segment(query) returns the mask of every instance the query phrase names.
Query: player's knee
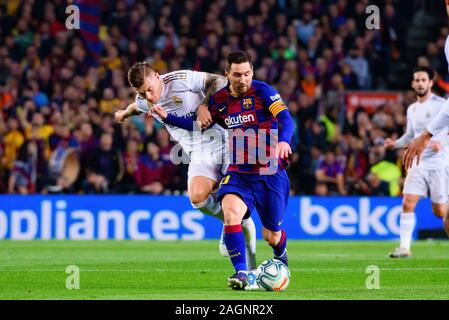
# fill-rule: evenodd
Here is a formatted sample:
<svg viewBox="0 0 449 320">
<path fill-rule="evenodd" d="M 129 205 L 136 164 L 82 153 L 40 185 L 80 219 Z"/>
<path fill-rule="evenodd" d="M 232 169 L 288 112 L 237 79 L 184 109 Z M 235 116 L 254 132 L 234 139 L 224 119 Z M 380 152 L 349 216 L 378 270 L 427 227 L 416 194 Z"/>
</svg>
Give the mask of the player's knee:
<svg viewBox="0 0 449 320">
<path fill-rule="evenodd" d="M 402 208 L 403 206 L 403 212 L 413 212 L 415 208 L 415 201 L 406 197 L 403 200 Z"/>
<path fill-rule="evenodd" d="M 446 210 L 445 208 L 441 208 L 437 207 L 438 208 L 433 208 L 433 214 L 437 217 L 444 219 L 444 218 L 446 214 Z"/>
<path fill-rule="evenodd" d="M 208 191 L 201 188 L 192 188 L 192 190 L 189 190 L 189 198 L 192 204 L 199 204 L 207 199 L 209 195 Z"/>
<path fill-rule="evenodd" d="M 225 224 L 228 225 L 232 225 L 241 224 L 242 218 L 240 213 L 239 215 L 239 211 L 235 208 L 223 206 L 224 220 Z"/>
</svg>

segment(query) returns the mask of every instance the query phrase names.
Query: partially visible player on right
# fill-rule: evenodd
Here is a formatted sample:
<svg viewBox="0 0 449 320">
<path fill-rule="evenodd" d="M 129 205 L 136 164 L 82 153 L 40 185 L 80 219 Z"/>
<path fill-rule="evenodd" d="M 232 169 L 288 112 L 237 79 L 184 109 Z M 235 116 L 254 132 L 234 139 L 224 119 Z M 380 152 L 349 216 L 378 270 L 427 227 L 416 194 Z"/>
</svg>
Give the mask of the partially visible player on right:
<svg viewBox="0 0 449 320">
<path fill-rule="evenodd" d="M 404 183 L 402 207 L 403 211 L 400 216 L 400 246 L 390 253 L 390 258 L 402 258 L 411 256 L 411 248 L 412 234 L 416 223 L 415 208 L 420 198 L 430 195 L 433 213 L 440 218 L 444 218 L 447 208 L 449 197 L 449 138 L 448 134 L 449 125 L 444 130 L 432 140 L 430 144 L 424 152 L 419 163 L 415 162 L 408 172 Z M 426 126 L 439 112 L 446 100 L 433 94 L 431 90 L 433 85 L 434 71 L 427 67 L 418 67 L 413 70 L 412 85 L 418 100 L 407 108 L 407 126 L 406 133 L 396 141 L 388 138 L 384 143 L 385 147 L 393 149 L 404 148 L 416 137 L 424 131 Z M 446 232 L 449 232 L 446 225 Z"/>
</svg>

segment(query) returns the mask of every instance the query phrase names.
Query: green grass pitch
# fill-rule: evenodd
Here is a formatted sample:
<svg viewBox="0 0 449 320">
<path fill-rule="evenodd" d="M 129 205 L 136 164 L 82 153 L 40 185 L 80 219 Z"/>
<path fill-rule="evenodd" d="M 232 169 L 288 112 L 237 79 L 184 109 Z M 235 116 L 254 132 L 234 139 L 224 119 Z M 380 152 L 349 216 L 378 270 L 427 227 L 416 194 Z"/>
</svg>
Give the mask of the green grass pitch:
<svg viewBox="0 0 449 320">
<path fill-rule="evenodd" d="M 229 260 L 220 256 L 218 250 L 218 241 L 191 241 L 168 242 L 146 241 L 12 241 L 2 240 L 0 244 L 0 299 L 125 299 L 192 300 L 293 299 L 298 300 L 309 299 L 449 299 L 448 281 L 449 277 L 449 241 L 419 241 L 413 243 L 413 257 L 406 259 L 389 259 L 386 254 L 398 244 L 394 242 L 340 241 L 288 241 L 291 281 L 287 290 L 283 292 L 232 291 L 226 287 L 226 278 L 234 272 Z M 70 265 L 76 265 L 80 271 L 80 290 L 66 288 L 66 267 Z M 366 285 L 367 276 L 366 269 L 371 265 L 379 266 L 380 273 L 380 289 L 367 290 Z M 271 250 L 262 240 L 257 243 L 258 253 L 258 263 L 272 256 Z"/>
</svg>

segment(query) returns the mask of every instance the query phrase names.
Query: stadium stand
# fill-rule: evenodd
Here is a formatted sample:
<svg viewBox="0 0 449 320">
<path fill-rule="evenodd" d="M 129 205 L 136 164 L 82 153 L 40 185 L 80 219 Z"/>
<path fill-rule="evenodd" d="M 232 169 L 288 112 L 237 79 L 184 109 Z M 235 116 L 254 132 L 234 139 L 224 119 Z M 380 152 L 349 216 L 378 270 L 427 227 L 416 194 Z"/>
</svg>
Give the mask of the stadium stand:
<svg viewBox="0 0 449 320">
<path fill-rule="evenodd" d="M 186 165 L 176 166 L 170 162 L 170 150 L 173 144 L 163 126 L 152 118 L 136 117 L 124 125 L 114 123 L 113 113 L 133 101 L 134 95 L 126 80 L 127 69 L 136 61 L 147 60 L 161 73 L 185 68 L 223 74 L 224 66 L 223 58 L 230 50 L 241 49 L 249 51 L 254 59 L 255 78 L 276 86 L 298 126 L 293 143 L 294 153 L 288 170 L 293 194 L 346 195 L 398 195 L 404 172 L 401 163 L 402 152 L 387 151 L 381 146 L 384 138 L 401 136 L 406 122 L 405 109 L 415 98 L 410 88 L 410 72 L 415 65 L 429 65 L 437 71 L 435 91 L 443 96 L 449 93 L 449 80 L 443 52 L 445 38 L 449 33 L 443 3 L 430 4 L 426 1 L 375 1 L 383 15 L 379 31 L 365 28 L 367 0 L 318 0 L 310 1 L 280 0 L 150 1 L 124 0 L 113 2 L 99 1 L 98 39 L 87 36 L 78 30 L 67 30 L 66 24 L 65 0 L 30 1 L 8 0 L 0 3 L 0 193 L 78 193 L 149 193 L 154 194 L 183 193 L 186 188 Z M 371 109 L 358 105 L 349 108 L 347 94 L 373 92 L 395 91 L 398 95 Z"/>
</svg>

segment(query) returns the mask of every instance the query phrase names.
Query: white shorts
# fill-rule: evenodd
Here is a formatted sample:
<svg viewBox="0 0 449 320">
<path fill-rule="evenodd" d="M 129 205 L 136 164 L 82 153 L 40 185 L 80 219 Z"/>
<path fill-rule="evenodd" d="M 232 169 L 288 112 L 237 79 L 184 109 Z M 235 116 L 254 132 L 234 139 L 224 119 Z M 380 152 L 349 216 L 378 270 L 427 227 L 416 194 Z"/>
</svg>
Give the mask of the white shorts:
<svg viewBox="0 0 449 320">
<path fill-rule="evenodd" d="M 191 182 L 190 181 L 193 177 L 200 176 L 206 177 L 218 183 L 222 178 L 223 177 L 225 172 L 226 172 L 227 165 L 215 164 L 209 164 L 205 163 L 203 164 L 191 163 L 190 165 L 189 163 L 188 174 L 188 182 Z"/>
<path fill-rule="evenodd" d="M 203 176 L 208 178 L 214 181 L 219 182 L 222 178 L 226 172 L 229 165 L 228 163 L 227 148 L 222 148 L 221 150 L 213 149 L 215 150 L 210 149 L 208 150 L 207 146 L 204 148 L 202 148 L 201 152 L 193 152 L 191 155 L 191 159 L 188 170 L 188 183 L 194 176 Z"/>
<path fill-rule="evenodd" d="M 404 183 L 403 194 L 407 194 L 418 195 L 426 198 L 430 194 L 431 203 L 444 204 L 448 202 L 449 194 L 449 166 L 445 166 L 445 167 L 433 170 L 428 170 L 417 168 L 411 169 L 407 175 Z"/>
</svg>

